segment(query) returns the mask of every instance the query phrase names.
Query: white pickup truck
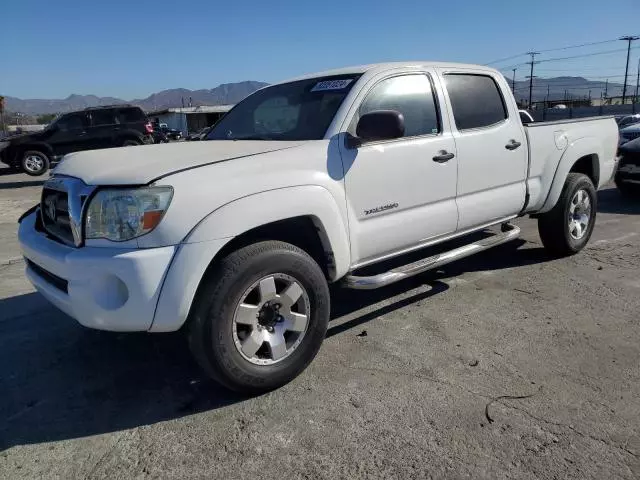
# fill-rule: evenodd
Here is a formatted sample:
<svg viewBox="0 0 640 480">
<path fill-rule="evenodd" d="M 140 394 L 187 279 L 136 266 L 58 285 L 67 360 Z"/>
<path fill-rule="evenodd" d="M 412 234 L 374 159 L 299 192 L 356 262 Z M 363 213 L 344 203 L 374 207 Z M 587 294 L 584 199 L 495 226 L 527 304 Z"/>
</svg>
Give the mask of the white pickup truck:
<svg viewBox="0 0 640 480">
<path fill-rule="evenodd" d="M 261 89 L 234 107 L 209 133 L 206 141 L 88 151 L 67 155 L 44 185 L 40 204 L 22 216 L 18 232 L 28 278 L 47 299 L 85 326 L 102 330 L 164 332 L 184 329 L 197 360 L 213 378 L 235 391 L 258 392 L 276 388 L 297 376 L 313 360 L 325 336 L 330 316 L 329 282 L 340 282 L 347 288 L 370 289 L 386 285 L 516 238 L 520 229 L 507 222 L 522 215 L 535 215 L 544 246 L 554 255 L 571 255 L 585 247 L 596 220 L 596 189 L 609 181 L 615 171 L 618 131 L 613 118 L 533 123 L 523 127 L 512 93 L 501 73 L 487 67 L 459 64 L 418 62 L 360 66 L 310 75 Z M 408 264 L 405 254 L 475 232 L 496 226 L 492 235 Z M 380 267 L 395 256 L 396 266 L 389 270 Z"/>
</svg>

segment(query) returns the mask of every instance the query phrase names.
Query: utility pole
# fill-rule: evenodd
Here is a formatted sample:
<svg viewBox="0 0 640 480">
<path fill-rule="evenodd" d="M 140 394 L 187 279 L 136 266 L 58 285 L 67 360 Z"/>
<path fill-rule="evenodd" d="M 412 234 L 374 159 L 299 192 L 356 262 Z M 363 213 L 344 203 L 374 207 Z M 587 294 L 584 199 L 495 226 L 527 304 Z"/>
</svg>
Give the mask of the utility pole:
<svg viewBox="0 0 640 480">
<path fill-rule="evenodd" d="M 548 82 L 547 87 L 547 102 L 545 106 L 548 107 L 548 103 L 550 95 L 550 86 Z"/>
<path fill-rule="evenodd" d="M 517 68 L 513 68 L 512 71 L 513 71 L 512 84 L 512 90 L 515 94 L 515 77 Z M 636 94 L 637 96 L 637 93 Z"/>
<path fill-rule="evenodd" d="M 605 99 L 608 98 L 608 79 L 607 78 L 605 82 L 605 86 L 604 97 Z"/>
<path fill-rule="evenodd" d="M 638 97 L 640 81 L 640 59 L 639 57 L 637 71 L 637 76 L 635 92 L 635 103 L 639 102 L 638 101 Z"/>
<path fill-rule="evenodd" d="M 534 66 L 535 62 L 535 56 L 539 54 L 539 52 L 535 52 L 531 51 L 526 53 L 531 56 L 530 68 L 529 85 L 529 106 L 530 108 L 532 102 L 532 98 L 533 78 L 534 78 L 533 71 Z"/>
<path fill-rule="evenodd" d="M 628 46 L 626 62 L 625 76 L 623 88 L 622 99 L 622 105 L 625 105 L 626 93 L 627 81 L 630 55 L 631 43 L 636 40 L 640 39 L 640 36 L 624 36 L 619 39 L 628 42 Z"/>
<path fill-rule="evenodd" d="M 535 78 L 539 78 L 536 76 L 527 76 L 524 78 L 529 78 L 530 80 L 530 84 L 529 103 L 529 108 L 531 107 L 532 101 L 532 79 Z"/>
</svg>

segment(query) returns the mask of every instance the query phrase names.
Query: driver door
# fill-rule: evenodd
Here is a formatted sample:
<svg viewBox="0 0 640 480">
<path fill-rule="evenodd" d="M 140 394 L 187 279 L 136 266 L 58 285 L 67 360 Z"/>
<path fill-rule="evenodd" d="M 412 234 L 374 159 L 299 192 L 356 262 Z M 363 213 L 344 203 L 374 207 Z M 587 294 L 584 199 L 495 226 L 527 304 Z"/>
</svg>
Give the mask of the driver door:
<svg viewBox="0 0 640 480">
<path fill-rule="evenodd" d="M 364 143 L 356 148 L 341 146 L 349 210 L 352 263 L 362 264 L 416 248 L 433 238 L 455 232 L 458 218 L 456 199 L 457 168 L 456 147 L 446 116 L 441 115 L 440 106 L 445 104 L 440 88 L 436 88 L 438 77 L 430 71 L 400 74 L 379 78 L 369 89 L 350 121 L 349 133 L 354 136 L 358 119 L 361 115 L 377 110 L 396 110 L 404 116 L 405 132 L 402 138 Z"/>
<path fill-rule="evenodd" d="M 49 143 L 53 148 L 56 155 L 63 155 L 77 151 L 89 149 L 89 139 L 87 133 L 89 123 L 87 114 L 83 112 L 78 112 L 67 115 L 56 122 L 55 127 L 56 129 L 49 139 Z"/>
</svg>

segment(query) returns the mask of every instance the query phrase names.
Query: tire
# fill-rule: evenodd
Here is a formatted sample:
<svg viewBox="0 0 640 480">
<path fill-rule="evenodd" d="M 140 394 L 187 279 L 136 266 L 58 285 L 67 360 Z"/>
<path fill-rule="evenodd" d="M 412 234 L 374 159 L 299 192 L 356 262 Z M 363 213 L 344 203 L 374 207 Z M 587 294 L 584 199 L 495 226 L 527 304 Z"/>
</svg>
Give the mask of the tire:
<svg viewBox="0 0 640 480">
<path fill-rule="evenodd" d="M 141 142 L 139 140 L 133 139 L 125 139 L 122 144 L 123 147 L 130 146 L 136 146 L 141 145 Z"/>
<path fill-rule="evenodd" d="M 547 251 L 553 255 L 559 257 L 572 255 L 582 250 L 589 240 L 595 224 L 597 205 L 597 194 L 594 186 L 590 178 L 583 174 L 577 173 L 569 173 L 558 201 L 552 210 L 541 215 L 538 220 L 538 230 L 543 244 Z M 585 194 L 588 198 L 589 211 L 586 211 L 585 203 L 578 200 L 579 194 L 582 199 Z M 585 214 L 588 221 L 584 224 Z"/>
<path fill-rule="evenodd" d="M 47 155 L 39 151 L 31 150 L 33 151 L 26 151 L 23 153 L 20 165 L 21 170 L 31 176 L 39 176 L 44 174 L 50 167 L 50 161 Z"/>
<path fill-rule="evenodd" d="M 241 248 L 224 257 L 202 281 L 192 307 L 186 330 L 190 348 L 201 367 L 215 380 L 231 390 L 248 394 L 256 394 L 272 390 L 286 384 L 300 374 L 316 356 L 324 339 L 329 321 L 330 303 L 328 284 L 320 267 L 306 252 L 290 244 L 278 241 L 264 241 Z M 270 278 L 274 278 L 274 284 L 279 296 L 274 301 L 281 301 L 282 316 L 277 317 L 275 325 L 265 327 L 261 322 L 267 323 L 278 304 L 269 302 L 260 308 L 261 304 L 268 295 Z M 300 287 L 298 300 L 290 310 L 285 305 L 289 286 L 297 292 L 294 283 Z M 306 311 L 306 321 L 304 333 L 294 316 L 303 316 Z M 269 340 L 261 340 L 263 334 L 267 338 L 280 338 L 282 343 L 272 346 Z M 243 307 L 249 312 L 239 321 Z M 284 330 L 295 323 L 297 331 Z M 294 309 L 301 313 L 293 313 Z"/>
</svg>

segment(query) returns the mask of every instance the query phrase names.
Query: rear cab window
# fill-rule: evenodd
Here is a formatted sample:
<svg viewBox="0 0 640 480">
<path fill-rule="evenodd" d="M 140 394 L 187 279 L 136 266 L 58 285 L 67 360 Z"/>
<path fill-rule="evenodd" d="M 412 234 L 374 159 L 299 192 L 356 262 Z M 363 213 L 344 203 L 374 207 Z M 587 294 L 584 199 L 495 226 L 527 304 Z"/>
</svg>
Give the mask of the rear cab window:
<svg viewBox="0 0 640 480">
<path fill-rule="evenodd" d="M 451 104 L 456 126 L 459 131 L 488 127 L 501 123 L 509 117 L 504 99 L 497 83 L 490 75 L 453 73 L 444 75 L 445 84 Z"/>
</svg>

